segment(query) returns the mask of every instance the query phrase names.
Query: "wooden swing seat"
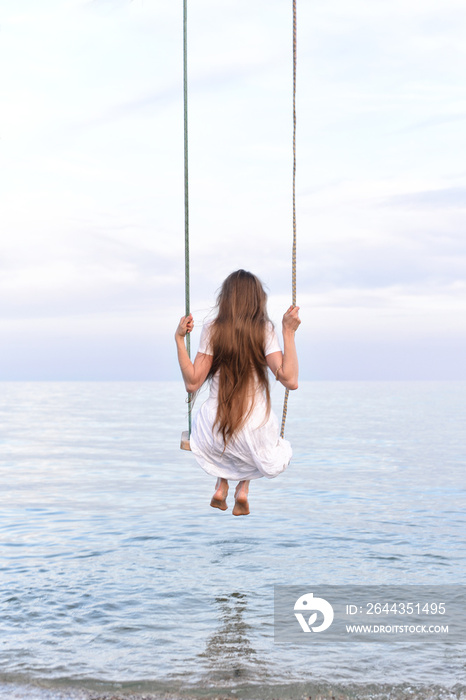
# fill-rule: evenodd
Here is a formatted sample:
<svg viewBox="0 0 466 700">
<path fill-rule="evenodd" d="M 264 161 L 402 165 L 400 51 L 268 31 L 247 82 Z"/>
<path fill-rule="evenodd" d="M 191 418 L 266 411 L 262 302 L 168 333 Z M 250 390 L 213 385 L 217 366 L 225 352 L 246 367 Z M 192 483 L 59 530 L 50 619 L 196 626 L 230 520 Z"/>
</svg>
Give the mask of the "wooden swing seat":
<svg viewBox="0 0 466 700">
<path fill-rule="evenodd" d="M 189 431 L 183 431 L 181 436 L 180 449 L 188 451 L 191 451 L 190 444 L 189 435 Z"/>
</svg>

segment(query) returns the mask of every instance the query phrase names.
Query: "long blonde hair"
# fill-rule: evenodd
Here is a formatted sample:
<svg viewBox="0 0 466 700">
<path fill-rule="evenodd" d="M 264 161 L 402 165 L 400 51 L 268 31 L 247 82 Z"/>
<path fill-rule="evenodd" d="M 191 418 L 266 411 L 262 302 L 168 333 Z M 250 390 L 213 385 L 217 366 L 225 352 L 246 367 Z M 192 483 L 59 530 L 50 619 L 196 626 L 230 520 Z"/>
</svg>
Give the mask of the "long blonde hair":
<svg viewBox="0 0 466 700">
<path fill-rule="evenodd" d="M 267 416 L 270 411 L 270 397 L 267 364 L 265 354 L 266 329 L 269 322 L 266 308 L 267 296 L 260 281 L 250 272 L 241 269 L 230 274 L 223 283 L 217 300 L 218 313 L 210 328 L 210 341 L 213 357 L 213 361 L 207 379 L 219 372 L 218 404 L 215 425 L 223 438 L 225 445 L 230 441 L 245 423 L 254 406 L 254 389 L 263 390 L 266 400 Z"/>
</svg>

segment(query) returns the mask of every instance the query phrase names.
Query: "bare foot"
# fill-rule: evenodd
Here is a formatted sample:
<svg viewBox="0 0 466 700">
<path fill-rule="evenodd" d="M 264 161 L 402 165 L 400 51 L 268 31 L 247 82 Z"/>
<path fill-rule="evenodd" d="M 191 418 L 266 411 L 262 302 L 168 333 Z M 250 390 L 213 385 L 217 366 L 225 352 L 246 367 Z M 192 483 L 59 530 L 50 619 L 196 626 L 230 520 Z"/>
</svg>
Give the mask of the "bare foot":
<svg viewBox="0 0 466 700">
<path fill-rule="evenodd" d="M 233 509 L 232 514 L 236 516 L 244 515 L 248 515 L 250 513 L 248 499 L 249 481 L 242 481 L 238 483 L 235 492 L 235 505 Z"/>
<path fill-rule="evenodd" d="M 228 482 L 226 479 L 218 478 L 216 485 L 216 491 L 213 496 L 210 503 L 211 507 L 217 508 L 224 511 L 228 508 L 226 501 L 228 490 Z"/>
</svg>

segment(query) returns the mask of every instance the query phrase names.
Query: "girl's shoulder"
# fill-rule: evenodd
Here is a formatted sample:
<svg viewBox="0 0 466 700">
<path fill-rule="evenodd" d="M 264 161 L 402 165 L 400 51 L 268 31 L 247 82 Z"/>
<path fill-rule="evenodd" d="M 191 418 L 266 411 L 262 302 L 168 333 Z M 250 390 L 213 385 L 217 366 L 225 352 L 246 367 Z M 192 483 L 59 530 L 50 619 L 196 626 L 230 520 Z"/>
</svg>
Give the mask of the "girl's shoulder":
<svg viewBox="0 0 466 700">
<path fill-rule="evenodd" d="M 203 354 L 212 355 L 213 353 L 211 346 L 210 337 L 210 333 L 214 318 L 204 322 L 201 332 L 198 352 Z"/>
<path fill-rule="evenodd" d="M 269 319 L 266 323 L 265 342 L 264 354 L 267 356 L 268 355 L 275 352 L 281 352 L 281 348 L 275 328 L 272 322 Z"/>
</svg>

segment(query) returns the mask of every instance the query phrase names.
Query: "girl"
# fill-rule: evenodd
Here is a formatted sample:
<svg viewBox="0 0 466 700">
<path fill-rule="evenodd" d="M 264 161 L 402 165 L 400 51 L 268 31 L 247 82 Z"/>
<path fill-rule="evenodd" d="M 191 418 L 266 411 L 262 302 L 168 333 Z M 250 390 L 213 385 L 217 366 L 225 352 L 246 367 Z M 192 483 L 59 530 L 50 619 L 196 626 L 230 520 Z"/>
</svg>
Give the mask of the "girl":
<svg viewBox="0 0 466 700">
<path fill-rule="evenodd" d="M 278 421 L 271 409 L 267 367 L 285 387 L 293 390 L 298 388 L 298 363 L 294 335 L 300 323 L 299 308 L 291 306 L 284 315 L 282 324 L 284 349 L 282 354 L 274 327 L 268 318 L 266 307 L 267 297 L 260 281 L 250 272 L 239 270 L 229 275 L 222 285 L 217 301 L 217 317 L 204 326 L 201 334 L 199 350 L 192 364 L 185 346 L 185 337 L 194 327 L 192 315 L 182 317 L 175 334 L 179 363 L 187 392 L 196 393 L 207 379 L 211 380 L 209 397 L 194 418 L 190 442 L 191 450 L 201 467 L 208 473 L 217 477 L 216 490 L 209 505 L 222 510 L 227 510 L 228 479 L 239 481 L 236 488 L 233 515 L 249 515 L 248 493 L 250 480 L 265 476 L 272 479 L 288 466 L 292 453 L 290 443 L 280 437 Z"/>
</svg>

